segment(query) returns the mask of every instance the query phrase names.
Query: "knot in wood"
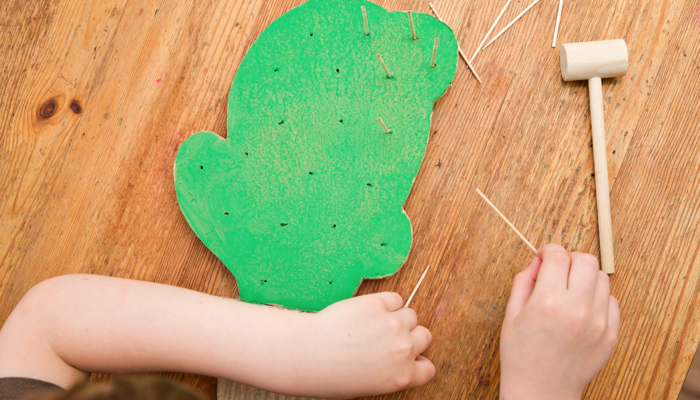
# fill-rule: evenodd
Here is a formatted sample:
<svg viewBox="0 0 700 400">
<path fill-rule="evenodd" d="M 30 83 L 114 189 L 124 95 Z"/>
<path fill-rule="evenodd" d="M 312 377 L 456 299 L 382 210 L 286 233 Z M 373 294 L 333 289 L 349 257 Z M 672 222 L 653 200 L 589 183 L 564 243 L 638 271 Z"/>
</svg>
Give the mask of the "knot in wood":
<svg viewBox="0 0 700 400">
<path fill-rule="evenodd" d="M 50 99 L 42 105 L 39 109 L 37 114 L 37 118 L 41 121 L 51 118 L 56 112 L 58 107 L 57 103 L 55 99 Z"/>
<path fill-rule="evenodd" d="M 82 111 L 82 107 L 80 104 L 77 100 L 73 100 L 70 104 L 70 109 L 76 114 L 81 114 L 83 110 Z"/>
</svg>

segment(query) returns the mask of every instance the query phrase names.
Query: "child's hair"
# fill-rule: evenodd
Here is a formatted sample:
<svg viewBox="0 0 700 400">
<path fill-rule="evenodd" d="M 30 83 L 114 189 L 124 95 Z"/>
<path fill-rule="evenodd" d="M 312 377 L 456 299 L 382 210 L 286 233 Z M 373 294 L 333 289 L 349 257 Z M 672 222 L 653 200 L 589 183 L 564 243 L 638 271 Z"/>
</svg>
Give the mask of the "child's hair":
<svg viewBox="0 0 700 400">
<path fill-rule="evenodd" d="M 106 383 L 95 384 L 87 383 L 83 383 L 76 386 L 66 393 L 54 398 L 53 400 L 202 400 L 202 398 L 191 389 L 181 384 L 157 378 L 119 378 Z"/>
</svg>

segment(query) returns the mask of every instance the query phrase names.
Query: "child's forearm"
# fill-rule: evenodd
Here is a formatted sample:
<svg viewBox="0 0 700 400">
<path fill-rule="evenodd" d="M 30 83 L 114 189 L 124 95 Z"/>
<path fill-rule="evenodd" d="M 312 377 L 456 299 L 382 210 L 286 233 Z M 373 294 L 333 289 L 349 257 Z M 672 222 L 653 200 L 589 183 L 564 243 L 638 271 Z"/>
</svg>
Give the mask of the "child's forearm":
<svg viewBox="0 0 700 400">
<path fill-rule="evenodd" d="M 425 384 L 435 375 L 435 369 L 431 362 L 420 355 L 429 345 L 432 337 L 427 329 L 417 325 L 416 313 L 404 307 L 401 297 L 393 292 L 363 296 L 337 303 L 316 314 L 304 314 L 292 311 L 243 303 L 166 285 L 89 275 L 71 275 L 52 279 L 38 285 L 27 293 L 0 331 L 0 377 L 25 377 L 43 380 L 67 387 L 86 376 L 82 371 L 116 372 L 178 371 L 225 378 L 284 394 L 328 398 L 347 398 L 388 393 Z"/>
<path fill-rule="evenodd" d="M 225 299 L 171 286 L 90 275 L 73 275 L 51 279 L 32 289 L 20 303 L 6 323 L 0 335 L 0 376 L 24 376 L 47 380 L 67 388 L 85 375 L 81 371 L 120 372 L 173 370 L 222 377 L 283 392 L 293 392 L 303 377 L 298 376 L 299 366 L 289 360 L 300 360 L 308 351 L 309 342 L 304 336 L 309 323 L 309 315 Z"/>
</svg>

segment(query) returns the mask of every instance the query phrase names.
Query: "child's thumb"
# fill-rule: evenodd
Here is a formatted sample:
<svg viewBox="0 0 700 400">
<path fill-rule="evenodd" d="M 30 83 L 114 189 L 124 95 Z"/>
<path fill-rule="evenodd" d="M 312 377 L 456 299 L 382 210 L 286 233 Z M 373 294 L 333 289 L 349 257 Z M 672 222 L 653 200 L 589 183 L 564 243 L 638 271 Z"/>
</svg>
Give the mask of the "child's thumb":
<svg viewBox="0 0 700 400">
<path fill-rule="evenodd" d="M 534 289 L 540 266 L 542 261 L 538 258 L 534 258 L 531 262 L 524 270 L 517 274 L 514 280 L 509 301 L 506 310 L 506 318 L 515 318 L 524 307 L 531 296 Z"/>
</svg>

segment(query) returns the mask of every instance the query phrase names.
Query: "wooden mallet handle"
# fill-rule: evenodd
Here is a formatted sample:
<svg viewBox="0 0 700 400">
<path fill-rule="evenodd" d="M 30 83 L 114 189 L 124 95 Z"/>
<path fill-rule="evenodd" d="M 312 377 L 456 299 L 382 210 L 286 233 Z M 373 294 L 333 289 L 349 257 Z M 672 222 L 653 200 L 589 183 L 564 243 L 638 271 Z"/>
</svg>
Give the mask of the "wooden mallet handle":
<svg viewBox="0 0 700 400">
<path fill-rule="evenodd" d="M 600 242 L 601 264 L 604 272 L 611 274 L 615 272 L 612 225 L 607 160 L 607 150 L 604 119 L 604 110 L 601 78 L 595 77 L 589 80 L 590 105 L 591 113 L 595 176 L 598 217 L 599 236 Z"/>
<path fill-rule="evenodd" d="M 601 265 L 604 272 L 611 274 L 615 272 L 613 239 L 607 161 L 607 149 L 605 133 L 603 98 L 601 79 L 623 76 L 628 71 L 628 53 L 627 46 L 624 40 L 609 40 L 604 41 L 562 44 L 560 59 L 561 63 L 562 76 L 565 81 L 588 80 L 589 86 L 592 127 L 599 229 L 601 260 Z"/>
</svg>

